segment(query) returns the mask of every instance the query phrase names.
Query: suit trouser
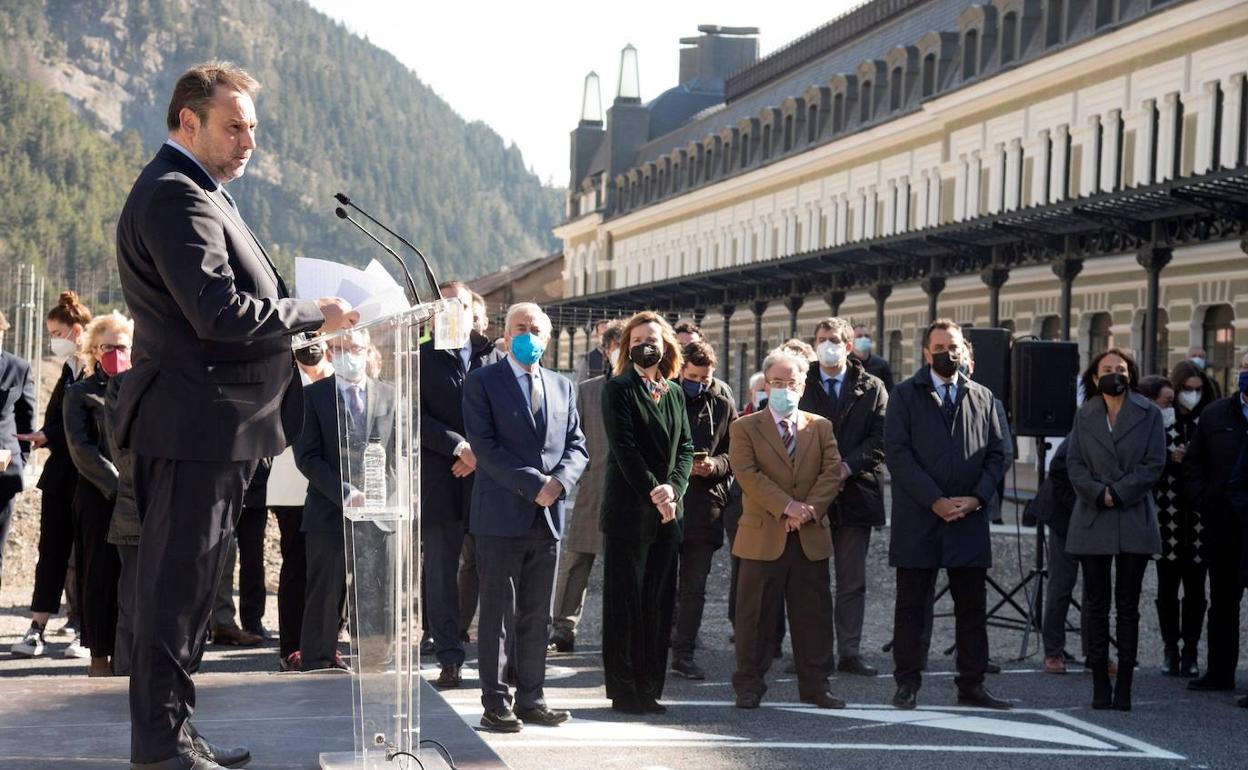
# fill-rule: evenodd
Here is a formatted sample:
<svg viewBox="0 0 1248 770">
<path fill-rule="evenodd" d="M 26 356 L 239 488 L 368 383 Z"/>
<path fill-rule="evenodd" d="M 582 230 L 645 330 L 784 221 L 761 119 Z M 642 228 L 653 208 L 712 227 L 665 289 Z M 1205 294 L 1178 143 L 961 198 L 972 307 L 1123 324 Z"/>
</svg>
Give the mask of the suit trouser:
<svg viewBox="0 0 1248 770">
<path fill-rule="evenodd" d="M 1048 579 L 1044 597 L 1042 632 L 1045 657 L 1060 657 L 1065 650 L 1067 618 L 1079 572 L 1079 560 L 1065 552 L 1065 536 L 1050 528 L 1048 532 Z M 1086 624 L 1081 615 L 1081 650 L 1084 657 L 1088 654 Z M 1080 606 L 1087 605 L 1085 597 Z"/>
<path fill-rule="evenodd" d="M 130 702 L 132 730 L 131 760 L 136 763 L 155 763 L 192 751 L 192 743 L 185 726 L 195 710 L 195 689 L 187 668 L 201 656 L 216 589 L 219 584 L 235 519 L 242 507 L 243 491 L 257 464 L 256 460 L 209 462 L 185 461 L 155 458 L 136 453 L 133 457 L 134 492 L 142 524 L 137 566 Z"/>
<path fill-rule="evenodd" d="M 305 534 L 301 530 L 303 508 L 299 506 L 279 506 L 272 509 L 277 519 L 280 533 L 280 550 L 282 557 L 277 598 L 278 612 L 279 654 L 284 659 L 294 652 L 301 650 L 301 636 L 306 596 L 307 563 Z"/>
<path fill-rule="evenodd" d="M 712 564 L 714 554 L 721 546 L 716 543 L 686 540 L 680 547 L 677 599 L 672 645 L 672 649 L 677 659 L 691 659 L 694 654 L 696 640 L 701 626 L 704 612 L 707 580 Z"/>
<path fill-rule="evenodd" d="M 557 585 L 555 596 L 553 628 L 556 636 L 561 635 L 574 638 L 582 614 L 592 568 L 597 554 L 567 550 L 561 555 Z"/>
<path fill-rule="evenodd" d="M 454 520 L 448 522 L 422 523 L 421 535 L 424 572 L 425 616 L 435 644 L 437 662 L 441 665 L 462 665 L 465 658 L 464 646 L 460 636 L 461 629 L 458 584 L 459 566 L 465 532 L 462 521 Z"/>
<path fill-rule="evenodd" d="M 1239 573 L 1239 547 L 1238 538 L 1230 538 L 1230 542 L 1222 544 L 1212 555 L 1209 571 L 1210 601 L 1208 615 L 1207 651 L 1208 655 L 1206 676 L 1212 680 L 1233 684 L 1238 663 L 1240 606 L 1244 590 Z"/>
<path fill-rule="evenodd" d="M 239 567 L 238 615 L 243 629 L 254 630 L 261 626 L 267 597 L 264 568 L 264 538 L 267 521 L 267 509 L 259 507 L 244 507 L 235 526 L 235 536 L 232 540 L 214 606 L 212 621 L 212 628 L 226 628 L 235 626 L 235 607 L 233 599 L 234 572 L 236 561 Z"/>
<path fill-rule="evenodd" d="M 42 494 L 40 513 L 40 529 L 34 586 L 30 611 L 54 614 L 59 611 L 62 592 L 73 583 L 74 578 L 68 577 L 68 570 L 74 569 L 70 558 L 74 541 L 74 530 L 72 504 L 73 484 L 67 489 L 46 490 Z M 77 587 L 70 590 L 70 606 L 68 614 L 72 620 L 75 616 Z"/>
<path fill-rule="evenodd" d="M 728 600 L 728 620 L 733 627 L 735 635 L 737 594 L 741 559 L 731 554 L 736 533 L 736 522 L 739 518 L 739 509 L 737 518 L 730 518 L 727 514 L 727 507 L 724 516 L 730 562 L 730 578 Z M 775 657 L 779 656 L 786 633 L 786 620 L 784 607 L 782 605 L 777 622 L 775 641 Z"/>
<path fill-rule="evenodd" d="M 774 657 L 776 618 L 787 604 L 800 697 L 812 697 L 827 690 L 833 652 L 833 641 L 827 632 L 833 623 L 833 605 L 827 559 L 811 560 L 805 556 L 798 532 L 787 534 L 783 553 L 774 562 L 742 558 L 739 576 L 735 649 L 737 669 L 732 680 L 736 694 L 754 693 L 760 696 L 767 690 L 764 678 Z"/>
<path fill-rule="evenodd" d="M 931 631 L 925 632 L 925 624 L 930 629 L 935 584 L 939 570 L 935 568 L 897 568 L 897 580 L 893 636 L 894 678 L 898 685 L 907 685 L 917 689 L 921 684 L 921 672 L 926 665 Z M 950 591 L 954 604 L 956 649 L 955 662 L 958 672 L 954 683 L 962 690 L 982 684 L 988 663 L 988 641 L 986 619 L 986 568 L 946 568 Z"/>
<path fill-rule="evenodd" d="M 603 651 L 604 678 L 608 698 L 628 704 L 648 699 L 657 700 L 662 696 L 666 675 L 674 606 L 680 531 L 671 524 L 660 524 L 654 542 L 604 536 Z"/>
<path fill-rule="evenodd" d="M 333 667 L 335 661 L 338 633 L 347 591 L 347 570 L 343 531 L 317 531 L 305 532 L 306 570 L 304 610 L 300 635 L 303 671 Z"/>
<path fill-rule="evenodd" d="M 1132 671 L 1137 661 L 1139 630 L 1139 604 L 1142 582 L 1150 557 L 1143 554 L 1120 553 L 1115 555 L 1079 556 L 1084 576 L 1085 594 L 1084 618 L 1087 626 L 1085 633 L 1088 649 L 1088 666 L 1095 672 L 1108 666 L 1110 633 L 1109 624 L 1111 596 L 1117 612 L 1116 632 L 1120 671 Z"/>
<path fill-rule="evenodd" d="M 860 645 L 865 612 L 866 574 L 866 563 L 871 535 L 871 526 L 835 526 L 832 531 L 834 551 L 833 567 L 835 574 L 835 597 L 834 610 L 837 653 L 842 661 L 860 657 Z"/>
<path fill-rule="evenodd" d="M 120 564 L 120 572 L 117 584 L 117 613 L 115 650 L 112 661 L 112 672 L 118 676 L 128 676 L 131 671 L 131 658 L 134 635 L 135 596 L 137 575 L 138 545 L 120 545 L 116 547 Z"/>
<path fill-rule="evenodd" d="M 483 707 L 488 710 L 510 708 L 514 702 L 523 708 L 545 706 L 544 689 L 545 665 L 551 618 L 551 609 L 558 556 L 558 542 L 550 532 L 544 516 L 539 516 L 527 534 L 520 537 L 476 535 L 480 588 L 480 616 L 478 625 L 479 671 Z M 503 671 L 510 673 L 516 688 L 514 699 L 502 676 Z"/>
<path fill-rule="evenodd" d="M 461 634 L 461 638 L 468 633 L 477 610 L 479 594 L 479 578 L 477 572 L 475 537 L 469 533 L 465 533 L 461 550 L 458 578 L 459 616 L 459 623 Z"/>
<path fill-rule="evenodd" d="M 2 585 L 4 549 L 11 526 L 15 505 L 15 499 L 11 497 L 2 505 L 0 505 L 0 585 Z"/>
</svg>

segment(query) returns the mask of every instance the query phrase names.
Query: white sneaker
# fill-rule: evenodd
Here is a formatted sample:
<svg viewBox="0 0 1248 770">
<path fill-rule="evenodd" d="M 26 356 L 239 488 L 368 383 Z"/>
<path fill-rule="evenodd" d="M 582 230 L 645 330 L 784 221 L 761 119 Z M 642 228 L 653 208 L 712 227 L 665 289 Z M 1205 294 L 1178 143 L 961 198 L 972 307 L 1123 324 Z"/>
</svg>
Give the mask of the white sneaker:
<svg viewBox="0 0 1248 770">
<path fill-rule="evenodd" d="M 81 645 L 81 636 L 76 636 L 67 646 L 62 653 L 62 657 L 76 659 L 86 659 L 91 657 L 91 653 L 89 649 Z"/>
<path fill-rule="evenodd" d="M 43 638 L 43 630 L 36 625 L 32 625 L 22 640 L 11 647 L 11 654 L 19 657 L 32 658 L 43 656 L 45 652 L 45 646 Z"/>
</svg>

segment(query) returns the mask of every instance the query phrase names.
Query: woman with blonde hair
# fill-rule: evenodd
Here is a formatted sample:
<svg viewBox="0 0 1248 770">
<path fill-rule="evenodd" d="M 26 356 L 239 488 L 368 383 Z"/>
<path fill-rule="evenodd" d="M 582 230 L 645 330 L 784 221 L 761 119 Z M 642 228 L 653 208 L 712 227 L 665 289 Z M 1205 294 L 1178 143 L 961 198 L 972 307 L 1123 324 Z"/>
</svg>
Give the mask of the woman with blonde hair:
<svg viewBox="0 0 1248 770">
<path fill-rule="evenodd" d="M 83 355 L 80 345 L 86 325 L 91 321 L 92 314 L 73 290 L 61 293 L 56 305 L 48 312 L 45 320 L 52 354 L 63 362 L 59 377 L 48 400 L 43 426 L 33 434 L 18 436 L 19 440 L 30 441 L 32 448 L 46 447 L 48 451 L 37 486 L 41 490 L 39 552 L 31 603 L 32 623 L 22 640 L 12 646 L 11 651 L 15 656 L 33 658 L 45 654 L 44 633 L 50 616 L 60 611 L 60 599 L 64 588 L 70 588 L 66 628 L 73 630 L 74 638 L 62 653 L 66 657 L 84 657 L 86 652 L 79 643 L 77 611 L 79 602 L 74 582 L 67 583 L 67 569 L 72 580 L 71 554 L 73 543 L 72 495 L 77 481 L 77 472 L 68 453 L 62 421 L 65 390 L 80 378 L 83 367 Z"/>
<path fill-rule="evenodd" d="M 85 331 L 85 363 L 83 378 L 65 391 L 64 424 L 69 453 L 80 474 L 74 493 L 76 568 L 82 623 L 82 643 L 92 653 L 88 676 L 109 676 L 113 674 L 111 659 L 114 653 L 118 608 L 118 583 L 121 567 L 117 549 L 107 540 L 118 488 L 119 472 L 112 460 L 106 426 L 106 391 L 110 378 L 129 369 L 133 322 L 117 312 L 94 318 Z"/>
<path fill-rule="evenodd" d="M 677 557 L 682 537 L 681 506 L 693 464 L 694 449 L 682 389 L 671 381 L 682 368 L 681 352 L 672 326 L 656 312 L 642 311 L 628 320 L 622 332 L 623 352 L 603 388 L 602 407 L 609 451 L 599 523 L 604 536 L 603 657 L 607 694 L 616 710 L 631 714 L 662 713 L 667 709 L 658 703 L 664 687 L 674 607 Z"/>
</svg>

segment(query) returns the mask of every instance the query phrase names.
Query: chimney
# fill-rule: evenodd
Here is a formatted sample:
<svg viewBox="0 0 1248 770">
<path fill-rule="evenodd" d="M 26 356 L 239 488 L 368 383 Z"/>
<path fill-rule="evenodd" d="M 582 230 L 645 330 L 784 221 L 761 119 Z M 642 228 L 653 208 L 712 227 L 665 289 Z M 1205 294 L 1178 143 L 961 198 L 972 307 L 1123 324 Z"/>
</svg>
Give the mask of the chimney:
<svg viewBox="0 0 1248 770">
<path fill-rule="evenodd" d="M 638 60 L 636 48 L 630 43 L 623 48 L 621 52 L 619 76 L 616 99 L 617 103 L 623 102 L 640 103 L 640 94 Z"/>
<path fill-rule="evenodd" d="M 580 184 L 591 172 L 590 165 L 606 134 L 603 123 L 599 78 L 592 70 L 584 79 L 581 116 L 576 128 L 571 132 L 570 151 L 570 178 L 569 193 L 574 196 L 579 194 Z"/>
<path fill-rule="evenodd" d="M 601 124 L 603 119 L 599 77 L 592 71 L 585 76 L 580 122 Z"/>
</svg>

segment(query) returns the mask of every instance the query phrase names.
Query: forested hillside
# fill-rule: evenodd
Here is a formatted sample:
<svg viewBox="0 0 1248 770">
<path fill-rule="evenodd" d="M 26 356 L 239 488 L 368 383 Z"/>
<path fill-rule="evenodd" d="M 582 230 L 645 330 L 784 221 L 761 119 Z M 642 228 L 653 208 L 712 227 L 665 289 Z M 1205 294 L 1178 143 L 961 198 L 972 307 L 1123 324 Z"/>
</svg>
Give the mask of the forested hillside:
<svg viewBox="0 0 1248 770">
<path fill-rule="evenodd" d="M 0 190 L 0 272 L 20 259 L 44 266 L 51 283 L 89 274 L 102 290 L 113 261 L 113 223 L 133 177 L 165 137 L 164 116 L 171 85 L 188 65 L 208 59 L 228 59 L 248 69 L 264 86 L 257 101 L 260 146 L 245 177 L 230 186 L 247 220 L 287 267 L 296 255 L 347 259 L 359 264 L 377 253 L 371 245 L 333 216 L 333 192 L 344 191 L 423 247 L 443 276 L 469 277 L 545 253 L 556 245 L 549 230 L 558 217 L 563 192 L 545 187 L 525 167 L 521 154 L 485 125 L 464 122 L 416 75 L 394 58 L 298 0 L 8 0 L 0 5 Z"/>
</svg>

